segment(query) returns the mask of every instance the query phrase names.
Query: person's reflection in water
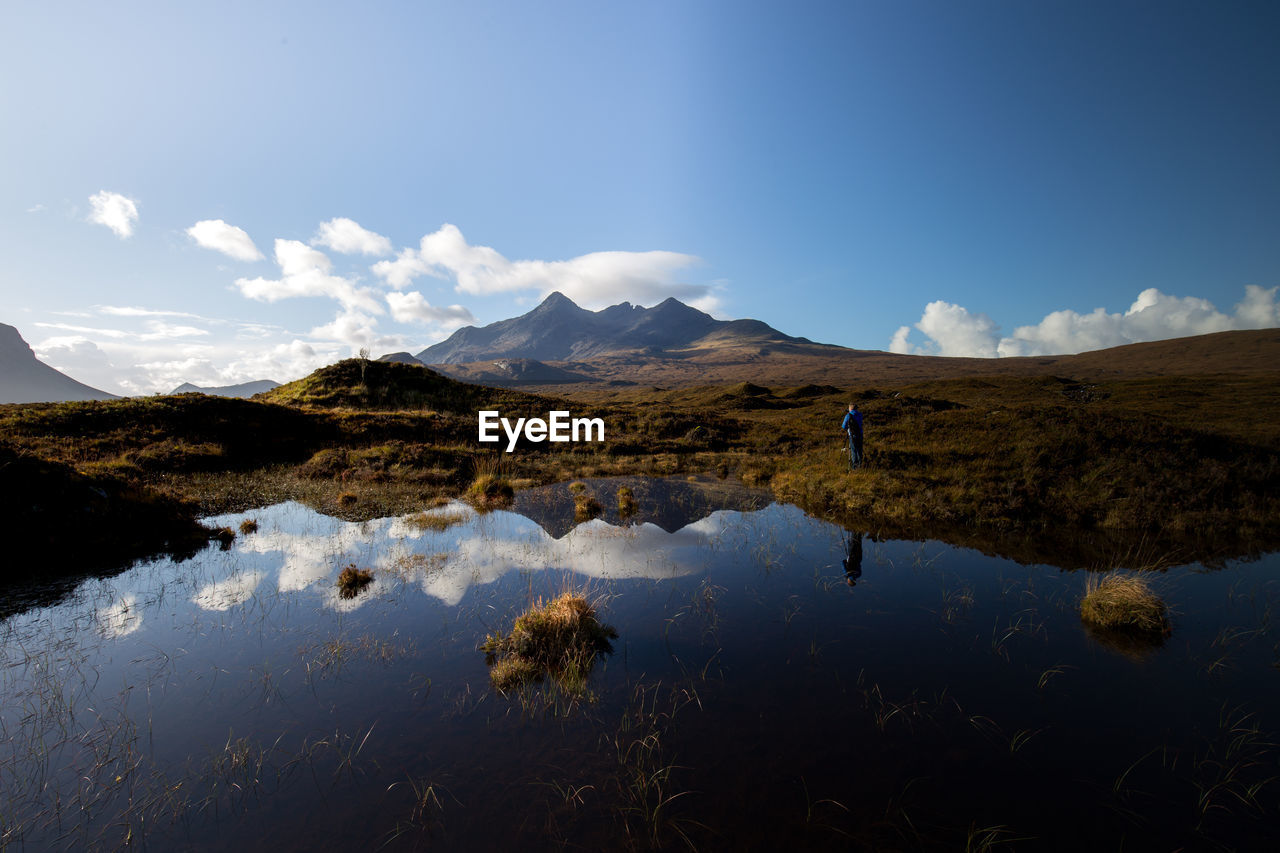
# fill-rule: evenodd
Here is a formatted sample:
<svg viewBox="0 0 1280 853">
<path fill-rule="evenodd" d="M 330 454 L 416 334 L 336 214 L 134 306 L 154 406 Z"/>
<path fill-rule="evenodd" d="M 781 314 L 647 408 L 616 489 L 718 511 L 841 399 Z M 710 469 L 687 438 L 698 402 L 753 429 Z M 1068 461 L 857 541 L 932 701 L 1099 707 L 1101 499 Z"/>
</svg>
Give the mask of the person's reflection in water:
<svg viewBox="0 0 1280 853">
<path fill-rule="evenodd" d="M 855 586 L 856 582 L 862 575 L 862 564 L 863 556 L 862 533 L 853 531 L 847 531 L 847 557 L 842 561 L 846 575 L 846 580 L 849 586 Z"/>
</svg>

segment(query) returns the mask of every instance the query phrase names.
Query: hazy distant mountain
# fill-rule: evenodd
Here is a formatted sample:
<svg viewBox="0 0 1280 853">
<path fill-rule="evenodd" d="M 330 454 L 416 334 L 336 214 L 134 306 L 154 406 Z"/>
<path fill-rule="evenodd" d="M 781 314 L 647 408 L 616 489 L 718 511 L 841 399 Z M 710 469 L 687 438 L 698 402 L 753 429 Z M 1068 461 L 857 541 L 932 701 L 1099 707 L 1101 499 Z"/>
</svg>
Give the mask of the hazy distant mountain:
<svg viewBox="0 0 1280 853">
<path fill-rule="evenodd" d="M 389 353 L 379 357 L 378 361 L 382 362 L 399 363 L 425 366 L 421 361 L 408 352 L 401 351 L 399 352 Z"/>
<path fill-rule="evenodd" d="M 587 311 L 557 291 L 531 311 L 521 316 L 480 327 L 464 327 L 449 338 L 418 353 L 416 359 L 427 364 L 452 364 L 510 359 L 527 359 L 539 361 L 584 361 L 627 354 L 661 355 L 674 350 L 751 343 L 809 343 L 805 339 L 790 337 L 757 320 L 721 321 L 671 298 L 649 309 L 624 302 L 598 311 Z"/>
<path fill-rule="evenodd" d="M 266 379 L 226 386 L 206 387 L 197 386 L 190 383 L 184 383 L 174 390 L 171 394 L 196 393 L 201 393 L 212 396 L 247 398 L 266 391 L 279 387 L 280 383 Z"/>
<path fill-rule="evenodd" d="M 53 402 L 59 401 L 116 399 L 116 396 L 88 386 L 39 361 L 15 327 L 0 323 L 0 403 Z"/>
</svg>

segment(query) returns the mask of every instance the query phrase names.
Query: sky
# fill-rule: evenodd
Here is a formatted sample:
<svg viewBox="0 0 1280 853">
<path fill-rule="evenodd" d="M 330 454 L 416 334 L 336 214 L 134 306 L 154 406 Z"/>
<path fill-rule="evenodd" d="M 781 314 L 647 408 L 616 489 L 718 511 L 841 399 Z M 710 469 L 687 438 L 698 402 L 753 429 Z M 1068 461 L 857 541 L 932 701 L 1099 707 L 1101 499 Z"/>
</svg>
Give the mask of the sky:
<svg viewBox="0 0 1280 853">
<path fill-rule="evenodd" d="M 992 357 L 1065 352 L 1228 329 L 1280 326 L 1280 3 L 1109 0 L 844 0 L 840 2 L 373 2 L 68 3 L 2 0 L 0 25 L 0 322 L 15 325 L 42 359 L 84 382 L 114 393 L 142 394 L 268 378 L 284 382 L 359 350 L 416 352 L 460 328 L 517 316 L 557 289 L 592 310 L 623 301 L 650 306 L 671 295 L 723 318 L 753 317 L 789 334 L 853 348 Z"/>
</svg>

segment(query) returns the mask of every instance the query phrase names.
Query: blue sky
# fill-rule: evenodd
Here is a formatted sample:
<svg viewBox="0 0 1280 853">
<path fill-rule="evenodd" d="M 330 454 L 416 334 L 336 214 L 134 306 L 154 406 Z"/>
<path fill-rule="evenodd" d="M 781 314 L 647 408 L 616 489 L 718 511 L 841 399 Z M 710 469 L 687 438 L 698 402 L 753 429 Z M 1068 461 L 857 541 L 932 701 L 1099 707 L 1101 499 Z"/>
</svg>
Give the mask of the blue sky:
<svg viewBox="0 0 1280 853">
<path fill-rule="evenodd" d="M 1080 2 L 599 3 L 7 3 L 0 10 L 0 321 L 15 325 L 43 358 L 88 383 L 131 394 L 265 377 L 287 380 L 359 348 L 419 350 L 465 322 L 485 323 L 522 313 L 555 288 L 588 307 L 677 296 L 726 317 L 757 317 L 788 333 L 857 348 L 994 356 L 1054 352 L 1220 329 L 1280 325 L 1275 289 L 1280 280 L 1280 7 L 1273 3 Z"/>
</svg>

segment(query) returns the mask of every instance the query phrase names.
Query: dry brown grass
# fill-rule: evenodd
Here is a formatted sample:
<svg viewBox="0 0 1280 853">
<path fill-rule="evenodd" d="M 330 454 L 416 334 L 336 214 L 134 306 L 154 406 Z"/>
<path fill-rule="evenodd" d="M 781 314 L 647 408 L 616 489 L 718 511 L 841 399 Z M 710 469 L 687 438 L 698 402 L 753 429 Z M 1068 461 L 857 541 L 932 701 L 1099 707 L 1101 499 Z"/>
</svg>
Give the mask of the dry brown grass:
<svg viewBox="0 0 1280 853">
<path fill-rule="evenodd" d="M 426 531 L 443 531 L 468 520 L 468 516 L 464 511 L 457 510 L 448 512 L 421 512 L 408 517 L 405 522 L 418 529 Z"/>
<path fill-rule="evenodd" d="M 506 692 L 550 674 L 562 688 L 581 694 L 598 654 L 612 652 L 611 640 L 617 637 L 617 630 L 600 622 L 595 608 L 581 591 L 569 590 L 546 602 L 540 599 L 516 619 L 508 635 L 489 635 L 481 648 L 486 652 L 491 682 L 497 691 Z"/>
<path fill-rule="evenodd" d="M 1096 629 L 1160 638 L 1168 634 L 1170 630 L 1167 608 L 1163 601 L 1152 589 L 1150 582 L 1141 575 L 1110 573 L 1100 578 L 1095 575 L 1089 577 L 1080 609 L 1082 621 Z"/>
</svg>

